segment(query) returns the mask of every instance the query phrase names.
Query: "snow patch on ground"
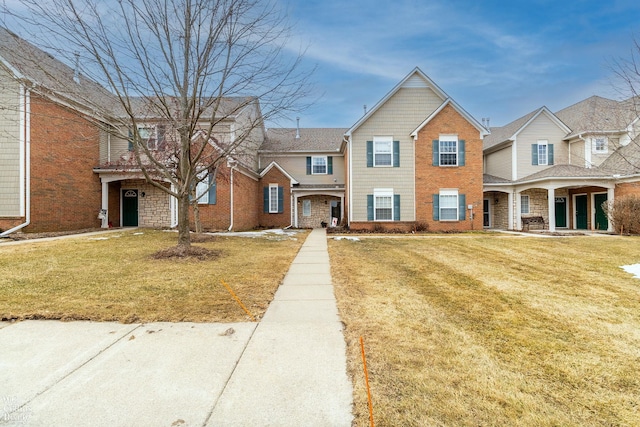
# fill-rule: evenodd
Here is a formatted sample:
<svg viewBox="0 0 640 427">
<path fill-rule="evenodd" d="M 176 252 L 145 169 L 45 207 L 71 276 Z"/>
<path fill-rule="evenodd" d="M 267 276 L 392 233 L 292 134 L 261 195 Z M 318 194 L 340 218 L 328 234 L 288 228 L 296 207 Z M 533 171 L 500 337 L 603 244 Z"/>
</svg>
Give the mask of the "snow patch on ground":
<svg viewBox="0 0 640 427">
<path fill-rule="evenodd" d="M 631 274 L 636 278 L 640 279 L 640 264 L 632 264 L 634 265 L 629 265 L 621 266 L 622 269 Z"/>
<path fill-rule="evenodd" d="M 303 230 L 283 229 L 269 229 L 267 230 L 263 230 L 240 232 L 230 232 L 206 233 L 219 236 L 243 237 L 254 238 L 264 238 L 272 240 L 283 240 L 291 238 L 292 240 L 298 240 L 294 237 Z"/>
<path fill-rule="evenodd" d="M 356 237 L 338 236 L 333 238 L 337 241 L 343 240 L 358 241 L 360 241 L 360 238 Z"/>
</svg>

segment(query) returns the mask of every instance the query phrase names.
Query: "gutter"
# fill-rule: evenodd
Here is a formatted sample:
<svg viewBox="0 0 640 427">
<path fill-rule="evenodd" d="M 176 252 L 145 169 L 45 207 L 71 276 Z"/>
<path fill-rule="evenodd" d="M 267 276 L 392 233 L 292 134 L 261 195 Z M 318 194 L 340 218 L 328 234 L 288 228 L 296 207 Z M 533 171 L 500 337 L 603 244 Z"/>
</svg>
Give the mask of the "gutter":
<svg viewBox="0 0 640 427">
<path fill-rule="evenodd" d="M 30 196 L 31 190 L 31 176 L 30 171 L 31 167 L 30 160 L 30 91 L 21 85 L 20 93 L 21 103 L 21 107 L 24 106 L 23 111 L 24 115 L 20 117 L 20 138 L 25 147 L 24 158 L 20 163 L 21 168 L 24 168 L 24 172 L 20 174 L 22 179 L 24 175 L 25 186 L 23 195 L 25 199 L 25 222 L 1 233 L 0 237 L 4 237 L 21 229 L 29 225 L 31 221 L 30 211 L 31 207 L 31 200 Z"/>
</svg>

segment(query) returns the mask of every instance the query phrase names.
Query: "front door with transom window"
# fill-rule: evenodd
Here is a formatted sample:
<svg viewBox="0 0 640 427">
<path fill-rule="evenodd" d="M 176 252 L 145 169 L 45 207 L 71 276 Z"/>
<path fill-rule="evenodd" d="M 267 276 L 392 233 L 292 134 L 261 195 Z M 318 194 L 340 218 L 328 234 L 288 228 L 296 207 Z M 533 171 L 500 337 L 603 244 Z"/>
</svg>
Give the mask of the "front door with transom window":
<svg viewBox="0 0 640 427">
<path fill-rule="evenodd" d="M 575 195 L 575 214 L 576 220 L 575 229 L 587 229 L 588 223 L 587 198 L 587 194 L 581 195 Z"/>
<path fill-rule="evenodd" d="M 127 227 L 132 227 L 130 226 L 138 227 L 138 191 L 134 189 L 122 189 L 122 226 Z"/>
<path fill-rule="evenodd" d="M 555 197 L 555 208 L 556 228 L 563 228 L 567 227 L 567 217 L 566 213 L 567 207 L 566 197 Z"/>
</svg>

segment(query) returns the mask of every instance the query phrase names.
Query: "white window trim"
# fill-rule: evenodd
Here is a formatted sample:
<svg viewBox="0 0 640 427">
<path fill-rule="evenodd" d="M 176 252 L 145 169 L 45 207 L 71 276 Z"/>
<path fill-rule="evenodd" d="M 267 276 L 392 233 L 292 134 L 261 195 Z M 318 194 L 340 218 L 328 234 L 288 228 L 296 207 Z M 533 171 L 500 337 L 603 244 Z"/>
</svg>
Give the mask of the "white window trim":
<svg viewBox="0 0 640 427">
<path fill-rule="evenodd" d="M 303 199 L 302 204 L 303 202 L 303 215 L 304 217 L 308 217 L 311 216 L 311 200 L 309 199 Z M 308 211 L 307 209 L 308 207 Z"/>
<path fill-rule="evenodd" d="M 601 137 L 593 137 L 592 142 L 592 152 L 595 154 L 607 154 L 608 152 L 608 139 L 605 135 Z M 597 140 L 599 139 L 603 139 L 604 141 L 603 149 L 599 150 L 597 148 Z"/>
<path fill-rule="evenodd" d="M 269 184 L 269 213 L 278 213 L 278 206 L 279 202 L 278 197 L 278 184 Z M 273 192 L 275 188 L 275 198 Z M 274 200 L 275 202 L 275 210 L 274 207 Z"/>
<path fill-rule="evenodd" d="M 137 127 L 137 131 L 141 141 L 145 143 L 148 149 L 154 151 L 158 149 L 157 127 L 156 125 L 142 124 L 138 124 Z M 149 133 L 150 137 L 148 138 L 143 138 L 140 134 L 140 129 L 149 129 Z M 153 146 L 150 146 L 149 143 L 150 139 L 154 141 Z"/>
<path fill-rule="evenodd" d="M 327 175 L 328 173 L 328 157 L 326 156 L 312 156 L 311 159 L 311 174 L 314 175 Z M 324 159 L 324 172 L 315 172 L 314 169 L 314 160 L 316 159 Z"/>
<path fill-rule="evenodd" d="M 374 136 L 373 141 L 373 167 L 393 167 L 394 162 L 393 155 L 393 136 Z M 377 155 L 376 146 L 376 142 L 385 143 L 389 144 L 390 164 L 380 164 L 380 165 L 376 163 L 376 153 Z M 383 152 L 379 154 L 387 154 L 387 152 Z"/>
<path fill-rule="evenodd" d="M 548 165 L 549 151 L 549 145 L 548 140 L 538 140 L 537 142 L 538 158 L 538 165 L 540 165 L 544 166 Z M 545 147 L 545 151 L 544 162 L 542 162 L 543 157 L 540 154 L 541 145 Z"/>
<path fill-rule="evenodd" d="M 521 195 L 520 206 L 521 204 L 521 214 L 529 214 L 531 213 L 530 206 L 530 196 L 528 195 Z M 526 205 L 523 202 L 525 199 L 526 197 L 527 202 L 526 204 L 527 210 L 525 211 L 523 207 Z"/>
<path fill-rule="evenodd" d="M 394 196 L 393 189 L 387 189 L 374 189 L 373 196 L 373 205 L 374 221 L 388 222 L 392 222 L 394 217 Z M 389 219 L 377 219 L 377 197 L 389 197 L 391 202 L 391 214 Z"/>
<path fill-rule="evenodd" d="M 440 190 L 439 195 L 439 221 L 446 222 L 452 222 L 459 221 L 459 194 L 458 190 Z M 456 198 L 455 209 L 456 213 L 455 215 L 455 219 L 443 219 L 442 210 L 445 209 L 452 209 L 454 208 L 444 207 L 442 201 L 444 196 L 455 196 Z"/>
<path fill-rule="evenodd" d="M 440 135 L 439 138 L 438 157 L 439 155 L 438 161 L 438 165 L 442 167 L 457 167 L 459 163 L 459 158 L 458 154 L 459 148 L 459 139 L 457 135 Z M 442 142 L 455 142 L 455 153 L 442 153 Z M 442 154 L 454 154 L 456 159 L 455 164 L 450 164 L 442 165 Z"/>
<path fill-rule="evenodd" d="M 209 192 L 208 171 L 206 169 L 197 174 L 197 179 L 199 180 L 196 186 L 196 199 L 198 204 L 209 204 Z"/>
</svg>

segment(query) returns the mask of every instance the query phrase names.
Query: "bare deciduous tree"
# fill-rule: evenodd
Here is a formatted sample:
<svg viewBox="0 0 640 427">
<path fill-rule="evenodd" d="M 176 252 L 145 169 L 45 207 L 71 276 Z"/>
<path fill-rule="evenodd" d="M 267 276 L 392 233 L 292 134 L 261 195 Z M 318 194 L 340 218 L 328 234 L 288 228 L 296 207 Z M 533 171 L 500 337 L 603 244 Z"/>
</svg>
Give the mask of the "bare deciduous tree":
<svg viewBox="0 0 640 427">
<path fill-rule="evenodd" d="M 290 32 L 285 15 L 274 0 L 120 0 L 107 1 L 87 0 L 20 0 L 20 8 L 4 9 L 5 14 L 25 28 L 39 29 L 29 33 L 39 46 L 77 65 L 84 75 L 102 84 L 114 96 L 107 97 L 78 92 L 73 85 L 53 89 L 66 92 L 92 109 L 95 122 L 113 135 L 131 141 L 130 167 L 138 168 L 152 185 L 176 198 L 178 202 L 178 247 L 190 247 L 189 212 L 194 187 L 209 174 L 214 175 L 231 154 L 236 159 L 255 154 L 259 141 L 257 136 L 266 121 L 277 119 L 296 110 L 307 93 L 310 72 L 301 67 L 301 54 L 292 54 L 285 48 Z M 159 124 L 157 135 L 149 136 L 143 127 L 150 122 Z M 245 120 L 228 125 L 241 111 Z"/>
</svg>

